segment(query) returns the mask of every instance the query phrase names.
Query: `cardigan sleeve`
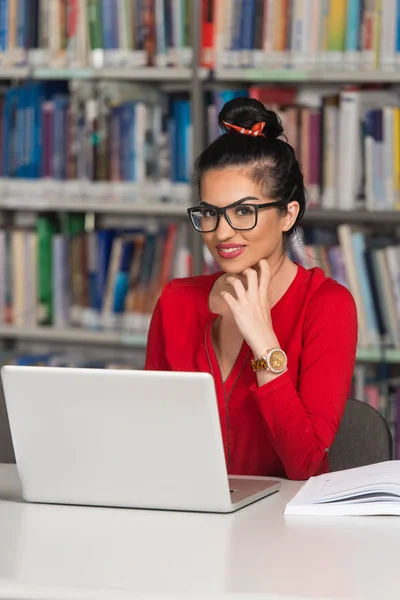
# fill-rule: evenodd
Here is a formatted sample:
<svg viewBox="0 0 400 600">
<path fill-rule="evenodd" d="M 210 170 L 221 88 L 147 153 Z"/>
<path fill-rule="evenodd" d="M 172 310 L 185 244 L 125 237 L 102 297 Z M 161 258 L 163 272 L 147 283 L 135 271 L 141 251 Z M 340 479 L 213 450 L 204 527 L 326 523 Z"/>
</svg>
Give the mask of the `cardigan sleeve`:
<svg viewBox="0 0 400 600">
<path fill-rule="evenodd" d="M 251 392 L 259 406 L 267 427 L 267 433 L 284 467 L 288 478 L 297 480 L 306 479 L 316 474 L 330 447 L 338 430 L 350 389 L 356 355 L 357 333 L 357 318 L 354 300 L 346 288 L 338 285 L 327 293 L 321 288 L 309 306 L 304 325 L 302 353 L 296 386 L 287 370 L 282 375 L 260 387 L 252 386 Z"/>
<path fill-rule="evenodd" d="M 165 347 L 165 342 L 162 315 L 162 306 L 163 296 L 168 286 L 166 286 L 159 299 L 152 314 L 148 335 L 146 349 L 145 370 L 169 371 L 170 370 L 166 356 Z"/>
</svg>

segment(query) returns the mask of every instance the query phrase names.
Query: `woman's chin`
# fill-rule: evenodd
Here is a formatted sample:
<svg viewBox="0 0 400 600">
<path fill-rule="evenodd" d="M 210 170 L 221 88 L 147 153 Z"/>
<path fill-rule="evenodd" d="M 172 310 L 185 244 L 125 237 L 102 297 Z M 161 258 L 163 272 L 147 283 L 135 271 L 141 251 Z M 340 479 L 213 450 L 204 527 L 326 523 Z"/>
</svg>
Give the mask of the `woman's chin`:
<svg viewBox="0 0 400 600">
<path fill-rule="evenodd" d="M 253 266 L 248 264 L 248 261 L 232 260 L 219 260 L 218 263 L 220 267 L 224 272 L 229 274 L 236 275 L 240 274 L 246 269 Z"/>
</svg>

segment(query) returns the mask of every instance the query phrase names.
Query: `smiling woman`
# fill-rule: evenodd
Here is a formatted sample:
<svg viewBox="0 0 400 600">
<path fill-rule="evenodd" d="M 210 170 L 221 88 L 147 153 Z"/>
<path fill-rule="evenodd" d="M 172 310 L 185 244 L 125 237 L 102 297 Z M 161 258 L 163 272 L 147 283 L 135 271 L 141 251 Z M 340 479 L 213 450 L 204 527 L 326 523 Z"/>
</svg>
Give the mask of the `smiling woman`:
<svg viewBox="0 0 400 600">
<path fill-rule="evenodd" d="M 357 321 L 354 301 L 348 290 L 325 275 L 320 268 L 307 270 L 290 260 L 286 252 L 287 242 L 304 214 L 306 201 L 302 174 L 293 149 L 283 138 L 283 130 L 278 116 L 255 99 L 236 98 L 225 105 L 218 118 L 224 133 L 199 156 L 195 164 L 194 181 L 198 194 L 198 204 L 187 210 L 192 224 L 221 268 L 216 274 L 171 281 L 164 290 L 154 312 L 149 333 L 146 362 L 146 369 L 209 372 L 214 376 L 227 465 L 230 474 L 277 476 L 302 479 L 329 470 L 328 453 L 340 423 L 351 382 L 355 359 L 357 335 Z"/>
</svg>

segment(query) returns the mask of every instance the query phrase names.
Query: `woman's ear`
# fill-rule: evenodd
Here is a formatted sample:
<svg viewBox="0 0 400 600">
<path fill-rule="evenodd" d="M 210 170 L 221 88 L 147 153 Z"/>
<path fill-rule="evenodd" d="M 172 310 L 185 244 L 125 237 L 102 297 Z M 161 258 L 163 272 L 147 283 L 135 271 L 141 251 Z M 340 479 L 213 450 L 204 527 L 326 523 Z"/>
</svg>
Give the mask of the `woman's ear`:
<svg viewBox="0 0 400 600">
<path fill-rule="evenodd" d="M 300 208 L 298 201 L 291 201 L 287 206 L 287 212 L 283 218 L 282 216 L 282 231 L 285 232 L 290 230 L 294 225 L 298 216 Z"/>
</svg>

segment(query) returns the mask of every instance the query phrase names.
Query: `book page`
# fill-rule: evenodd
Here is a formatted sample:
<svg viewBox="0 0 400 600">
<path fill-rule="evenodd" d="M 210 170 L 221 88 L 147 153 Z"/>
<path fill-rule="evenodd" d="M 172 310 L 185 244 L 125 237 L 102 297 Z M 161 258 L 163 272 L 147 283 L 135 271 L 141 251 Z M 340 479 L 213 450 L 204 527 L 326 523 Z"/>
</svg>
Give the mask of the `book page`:
<svg viewBox="0 0 400 600">
<path fill-rule="evenodd" d="M 328 502 L 342 499 L 353 498 L 368 494 L 370 501 L 373 495 L 391 494 L 398 497 L 400 502 L 400 461 L 387 461 L 382 463 L 326 474 L 314 477 L 307 481 L 291 502 L 295 504 Z"/>
</svg>

